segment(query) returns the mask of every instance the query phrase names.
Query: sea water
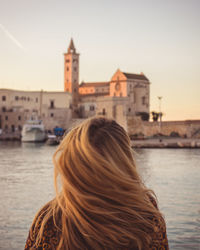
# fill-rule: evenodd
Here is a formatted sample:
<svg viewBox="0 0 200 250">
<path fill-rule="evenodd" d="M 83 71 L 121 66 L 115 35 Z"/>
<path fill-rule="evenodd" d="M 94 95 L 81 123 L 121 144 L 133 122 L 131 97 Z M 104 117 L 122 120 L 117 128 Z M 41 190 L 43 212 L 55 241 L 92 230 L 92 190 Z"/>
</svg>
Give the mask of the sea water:
<svg viewBox="0 0 200 250">
<path fill-rule="evenodd" d="M 135 153 L 138 169 L 147 187 L 153 189 L 157 196 L 159 203 L 159 207 L 165 217 L 167 227 L 167 231 L 170 249 L 200 250 L 200 149 L 139 149 Z M 23 249 L 25 244 L 29 229 L 35 214 L 46 202 L 53 198 L 55 194 L 53 186 L 53 168 L 52 157 L 56 147 L 48 146 L 44 144 L 25 143 L 15 142 L 0 142 L 0 249 Z"/>
</svg>

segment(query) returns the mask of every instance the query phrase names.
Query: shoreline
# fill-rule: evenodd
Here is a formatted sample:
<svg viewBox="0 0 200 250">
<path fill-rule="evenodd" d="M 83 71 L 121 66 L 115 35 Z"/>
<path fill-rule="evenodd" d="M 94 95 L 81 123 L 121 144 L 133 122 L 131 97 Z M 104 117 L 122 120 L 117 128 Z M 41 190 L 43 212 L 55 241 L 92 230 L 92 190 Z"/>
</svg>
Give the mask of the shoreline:
<svg viewBox="0 0 200 250">
<path fill-rule="evenodd" d="M 151 139 L 135 140 L 131 140 L 131 147 L 134 148 L 200 148 L 200 139 L 190 138 L 157 138 L 155 139 Z"/>
<path fill-rule="evenodd" d="M 131 147 L 134 148 L 200 148 L 200 139 L 198 138 L 165 138 L 159 137 L 161 138 L 154 138 L 142 139 L 136 140 L 138 139 L 133 140 L 132 138 L 131 142 Z M 5 134 L 1 134 L 0 137 L 0 141 L 8 141 L 13 142 L 17 141 L 21 142 L 21 135 L 18 133 L 9 133 Z"/>
</svg>

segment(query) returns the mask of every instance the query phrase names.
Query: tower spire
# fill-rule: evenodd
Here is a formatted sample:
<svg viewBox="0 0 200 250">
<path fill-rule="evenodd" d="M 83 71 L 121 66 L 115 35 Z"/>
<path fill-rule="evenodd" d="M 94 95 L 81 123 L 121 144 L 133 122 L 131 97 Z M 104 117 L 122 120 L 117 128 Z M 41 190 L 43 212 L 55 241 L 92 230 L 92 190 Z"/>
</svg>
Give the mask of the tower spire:
<svg viewBox="0 0 200 250">
<path fill-rule="evenodd" d="M 70 43 L 68 49 L 68 53 L 76 53 L 76 51 L 73 40 L 71 37 Z"/>
</svg>

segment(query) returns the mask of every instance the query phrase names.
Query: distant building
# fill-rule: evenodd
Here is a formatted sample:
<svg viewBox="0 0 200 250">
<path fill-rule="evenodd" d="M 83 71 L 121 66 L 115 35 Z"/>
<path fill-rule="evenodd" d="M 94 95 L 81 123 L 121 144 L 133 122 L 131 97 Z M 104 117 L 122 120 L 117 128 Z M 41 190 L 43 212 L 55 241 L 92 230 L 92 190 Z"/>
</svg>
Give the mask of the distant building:
<svg viewBox="0 0 200 250">
<path fill-rule="evenodd" d="M 96 115 L 102 115 L 107 117 L 116 119 L 121 124 L 126 127 L 127 121 L 127 117 L 141 116 L 143 120 L 148 120 L 149 116 L 149 105 L 150 83 L 148 79 L 143 73 L 139 74 L 126 73 L 121 71 L 118 69 L 108 82 L 83 82 L 79 84 L 79 55 L 76 51 L 72 38 L 67 51 L 64 55 L 64 92 L 33 91 L 25 91 L 6 89 L 0 89 L 0 129 L 7 131 L 12 131 L 21 130 L 24 123 L 33 117 L 37 117 L 43 120 L 46 129 L 51 130 L 56 126 L 67 128 L 72 118 L 87 118 Z"/>
<path fill-rule="evenodd" d="M 108 82 L 83 82 L 78 86 L 79 72 L 79 55 L 76 51 L 72 38 L 68 50 L 68 52 L 63 56 L 65 57 L 64 70 L 64 79 L 65 85 L 64 90 L 72 94 L 73 113 L 75 117 L 87 118 L 98 114 L 113 118 L 122 123 L 126 123 L 126 116 L 140 116 L 144 120 L 148 120 L 149 116 L 149 107 L 150 83 L 147 77 L 143 73 L 139 74 L 126 73 L 121 71 L 118 69 Z"/>
<path fill-rule="evenodd" d="M 46 129 L 51 130 L 56 126 L 66 127 L 66 125 L 71 119 L 71 94 L 64 92 L 58 92 L 36 91 L 24 91 L 5 89 L 0 89 L 0 128 L 6 131 L 12 131 L 21 130 L 23 125 L 27 120 L 35 118 L 42 119 Z"/>
</svg>

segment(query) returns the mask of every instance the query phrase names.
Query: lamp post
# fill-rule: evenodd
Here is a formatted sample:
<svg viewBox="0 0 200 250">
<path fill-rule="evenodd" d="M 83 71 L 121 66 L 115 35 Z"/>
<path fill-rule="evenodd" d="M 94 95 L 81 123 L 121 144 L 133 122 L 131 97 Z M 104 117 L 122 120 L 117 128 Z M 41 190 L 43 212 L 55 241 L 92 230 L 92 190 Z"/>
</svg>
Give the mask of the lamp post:
<svg viewBox="0 0 200 250">
<path fill-rule="evenodd" d="M 159 133 L 161 133 L 161 123 L 162 119 L 161 106 L 162 96 L 158 96 L 159 106 Z"/>
</svg>

